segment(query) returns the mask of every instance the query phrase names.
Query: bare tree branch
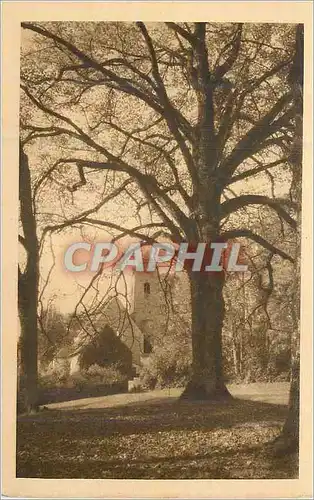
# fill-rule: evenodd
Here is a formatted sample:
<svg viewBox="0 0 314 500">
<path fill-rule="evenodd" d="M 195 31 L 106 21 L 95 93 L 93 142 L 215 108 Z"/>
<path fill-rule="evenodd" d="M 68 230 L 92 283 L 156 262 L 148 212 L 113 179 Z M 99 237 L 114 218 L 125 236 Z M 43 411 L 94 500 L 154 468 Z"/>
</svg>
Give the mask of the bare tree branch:
<svg viewBox="0 0 314 500">
<path fill-rule="evenodd" d="M 145 24 L 141 22 L 137 22 L 137 25 L 142 33 L 146 43 L 149 52 L 152 65 L 152 73 L 157 85 L 156 90 L 164 109 L 164 114 L 170 131 L 176 140 L 179 146 L 187 166 L 192 179 L 197 182 L 195 167 L 189 148 L 187 147 L 178 127 L 177 110 L 172 105 L 168 97 L 163 81 L 159 72 L 158 64 L 156 55 L 151 38 L 150 37 L 146 28 Z"/>
<path fill-rule="evenodd" d="M 221 234 L 221 238 L 225 240 L 231 240 L 237 238 L 242 237 L 250 239 L 254 241 L 260 245 L 274 254 L 280 255 L 283 259 L 288 260 L 293 263 L 294 259 L 289 255 L 281 249 L 277 248 L 261 236 L 248 229 L 242 228 L 244 229 L 236 229 L 225 232 Z"/>
<path fill-rule="evenodd" d="M 224 76 L 232 67 L 237 59 L 239 52 L 241 44 L 241 39 L 242 33 L 243 23 L 238 23 L 237 29 L 232 41 L 230 43 L 231 47 L 232 47 L 229 55 L 225 62 L 221 65 L 217 66 L 215 70 L 214 69 L 214 74 L 216 81 L 220 81 Z"/>
<path fill-rule="evenodd" d="M 279 114 L 291 100 L 292 96 L 291 92 L 288 92 L 281 97 L 274 105 L 267 114 L 260 119 L 238 143 L 237 145 L 226 159 L 222 163 L 220 168 L 229 178 L 235 170 L 247 157 L 252 155 L 255 151 L 253 147 L 257 144 L 259 148 L 263 141 L 279 130 L 284 124 L 294 116 L 294 110 L 290 108 L 276 120 L 276 118 Z"/>
<path fill-rule="evenodd" d="M 192 47 L 194 47 L 196 43 L 196 39 L 194 35 L 190 32 L 181 27 L 178 23 L 170 22 L 166 22 L 165 24 L 172 30 L 174 31 L 190 43 Z"/>
<path fill-rule="evenodd" d="M 229 199 L 222 203 L 221 208 L 222 217 L 225 217 L 230 214 L 246 206 L 251 205 L 266 205 L 270 207 L 276 211 L 279 216 L 283 219 L 294 229 L 296 229 L 296 221 L 284 210 L 283 205 L 292 206 L 293 204 L 288 200 L 272 199 L 266 196 L 256 195 L 243 195 L 235 198 Z"/>
<path fill-rule="evenodd" d="M 228 183 L 229 185 L 236 182 L 241 181 L 252 176 L 254 176 L 259 173 L 266 171 L 271 168 L 275 167 L 281 164 L 286 163 L 288 159 L 287 157 L 283 157 L 283 158 L 267 164 L 262 164 L 262 162 L 261 161 L 259 167 L 245 171 L 233 176 Z"/>
<path fill-rule="evenodd" d="M 47 38 L 53 40 L 58 44 L 65 48 L 83 62 L 85 67 L 91 67 L 105 76 L 108 80 L 108 87 L 110 82 L 114 82 L 116 84 L 115 89 L 134 96 L 140 99 L 160 115 L 164 116 L 164 109 L 158 102 L 155 95 L 146 89 L 145 92 L 131 84 L 129 79 L 121 77 L 112 71 L 105 67 L 104 63 L 100 63 L 80 50 L 74 45 L 55 34 L 35 24 L 23 22 L 21 24 L 22 28 L 31 30 L 38 33 Z M 191 127 L 182 115 L 180 118 L 180 124 L 187 136 L 191 138 Z M 178 116 L 178 111 L 175 112 Z"/>
</svg>

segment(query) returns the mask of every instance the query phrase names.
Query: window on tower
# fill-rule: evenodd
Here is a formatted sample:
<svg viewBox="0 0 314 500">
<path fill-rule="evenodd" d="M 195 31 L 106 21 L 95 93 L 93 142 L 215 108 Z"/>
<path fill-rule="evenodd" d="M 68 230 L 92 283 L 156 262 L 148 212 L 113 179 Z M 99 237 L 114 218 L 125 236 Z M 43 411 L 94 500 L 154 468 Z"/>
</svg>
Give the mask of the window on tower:
<svg viewBox="0 0 314 500">
<path fill-rule="evenodd" d="M 145 282 L 144 285 L 144 295 L 146 296 L 150 294 L 150 284 L 147 282 Z"/>
</svg>

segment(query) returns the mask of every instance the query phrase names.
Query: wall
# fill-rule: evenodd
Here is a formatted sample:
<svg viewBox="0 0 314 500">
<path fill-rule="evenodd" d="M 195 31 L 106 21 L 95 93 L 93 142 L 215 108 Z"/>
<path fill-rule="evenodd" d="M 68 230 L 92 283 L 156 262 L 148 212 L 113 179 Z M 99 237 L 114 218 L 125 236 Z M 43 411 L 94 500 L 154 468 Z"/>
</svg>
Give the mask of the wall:
<svg viewBox="0 0 314 500">
<path fill-rule="evenodd" d="M 169 328 L 179 328 L 183 316 L 186 316 L 185 320 L 188 320 L 190 316 L 190 296 L 189 285 L 186 273 L 182 272 L 174 274 L 167 274 L 161 271 L 159 276 L 157 272 L 143 273 L 134 273 L 133 298 L 134 304 L 132 317 L 141 330 L 147 335 L 153 345 L 169 331 Z"/>
</svg>

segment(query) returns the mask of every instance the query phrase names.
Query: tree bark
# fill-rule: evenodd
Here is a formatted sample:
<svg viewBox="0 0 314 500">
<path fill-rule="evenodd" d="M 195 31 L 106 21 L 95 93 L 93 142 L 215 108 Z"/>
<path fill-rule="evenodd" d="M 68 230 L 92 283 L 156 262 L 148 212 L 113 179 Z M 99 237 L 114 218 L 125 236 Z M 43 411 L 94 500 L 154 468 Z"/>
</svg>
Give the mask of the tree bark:
<svg viewBox="0 0 314 500">
<path fill-rule="evenodd" d="M 194 185 L 194 214 L 197 227 L 195 238 L 198 242 L 206 243 L 217 242 L 219 238 L 220 212 L 220 201 L 222 189 L 217 177 L 217 162 L 218 154 L 214 120 L 213 79 L 209 67 L 206 40 L 206 23 L 195 23 L 195 44 L 194 61 L 195 65 L 194 72 L 191 76 L 192 84 L 196 92 L 198 105 L 198 121 L 195 129 L 196 138 L 193 150 L 193 159 L 198 176 L 197 185 Z M 222 356 L 222 329 L 225 311 L 223 294 L 224 272 L 205 272 L 204 268 L 199 272 L 188 271 L 191 291 L 192 329 L 192 376 L 190 381 L 182 394 L 180 399 L 203 400 L 219 400 L 232 398 L 223 381 Z M 209 250 L 209 255 L 205 254 L 204 258 L 209 266 L 212 254 Z"/>
<path fill-rule="evenodd" d="M 23 273 L 19 268 L 18 291 L 18 306 L 21 329 L 21 334 L 19 344 L 19 358 L 20 362 L 19 377 L 19 393 L 22 398 L 20 410 L 28 412 L 36 411 L 38 408 L 38 393 L 37 386 L 38 379 L 37 356 L 37 312 L 38 290 L 38 264 L 39 260 L 38 243 L 36 231 L 36 223 L 33 208 L 31 181 L 28 158 L 20 144 L 20 163 L 19 167 L 20 171 L 19 186 L 20 208 L 20 214 L 24 235 L 22 239 L 26 254 L 26 265 Z"/>
<path fill-rule="evenodd" d="M 287 417 L 281 433 L 275 443 L 275 454 L 285 454 L 291 452 L 298 452 L 299 446 L 299 407 L 300 403 L 299 396 L 299 357 L 297 357 L 292 361 L 291 380 L 289 399 L 289 408 Z"/>
<path fill-rule="evenodd" d="M 289 77 L 289 81 L 293 93 L 296 110 L 295 125 L 295 135 L 289 159 L 290 164 L 292 168 L 292 185 L 291 194 L 297 205 L 297 224 L 296 245 L 294 295 L 294 302 L 292 305 L 292 312 L 294 323 L 294 334 L 291 339 L 291 380 L 288 415 L 280 436 L 275 440 L 274 447 L 275 453 L 279 454 L 291 452 L 298 452 L 299 444 L 299 413 L 300 399 L 299 395 L 300 387 L 300 360 L 299 356 L 300 346 L 300 279 L 301 249 L 301 208 L 302 194 L 301 190 L 302 176 L 302 151 L 303 129 L 303 82 L 304 38 L 303 25 L 299 24 L 296 30 L 296 46 L 293 64 Z"/>
<path fill-rule="evenodd" d="M 192 365 L 192 376 L 180 399 L 199 400 L 223 400 L 232 398 L 226 387 L 223 379 L 222 356 L 222 329 L 225 309 L 223 296 L 222 292 L 223 288 L 223 273 L 219 273 L 189 272 L 191 292 L 192 326 L 192 350 L 193 354 Z"/>
</svg>

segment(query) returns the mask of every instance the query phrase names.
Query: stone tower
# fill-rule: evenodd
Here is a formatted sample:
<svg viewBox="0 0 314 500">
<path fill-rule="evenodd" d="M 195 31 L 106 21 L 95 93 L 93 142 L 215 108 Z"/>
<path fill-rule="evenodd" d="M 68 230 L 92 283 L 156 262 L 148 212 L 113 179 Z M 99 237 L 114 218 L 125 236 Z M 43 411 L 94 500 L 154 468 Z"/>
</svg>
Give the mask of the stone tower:
<svg viewBox="0 0 314 500">
<path fill-rule="evenodd" d="M 149 354 L 154 341 L 164 335 L 166 330 L 169 312 L 169 307 L 167 307 L 167 298 L 170 295 L 166 294 L 172 279 L 168 277 L 166 281 L 164 280 L 163 273 L 153 272 L 134 272 L 133 276 L 133 280 L 132 300 L 133 304 L 132 313 L 132 318 L 144 334 L 144 354 Z"/>
</svg>

